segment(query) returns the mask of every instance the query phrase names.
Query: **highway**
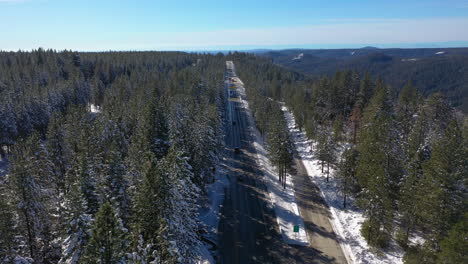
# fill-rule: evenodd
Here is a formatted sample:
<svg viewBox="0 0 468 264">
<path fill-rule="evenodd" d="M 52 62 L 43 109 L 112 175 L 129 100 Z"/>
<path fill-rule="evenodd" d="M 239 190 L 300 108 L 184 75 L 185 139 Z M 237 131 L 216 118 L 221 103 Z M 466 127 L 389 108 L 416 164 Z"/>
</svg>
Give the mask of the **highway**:
<svg viewBox="0 0 468 264">
<path fill-rule="evenodd" d="M 230 188 L 226 190 L 225 198 L 221 212 L 222 216 L 219 225 L 219 257 L 218 262 L 223 264 L 238 263 L 244 264 L 255 263 L 346 263 L 337 258 L 323 252 L 312 245 L 307 247 L 287 245 L 283 240 L 277 224 L 275 213 L 270 203 L 269 196 L 264 183 L 262 173 L 256 162 L 255 152 L 248 122 L 247 114 L 239 98 L 240 94 L 238 89 L 240 82 L 235 83 L 237 88 L 229 88 L 233 85 L 229 78 L 236 77 L 233 64 L 228 63 L 227 77 L 225 83 L 225 88 L 229 99 L 228 104 L 228 113 L 230 122 L 225 141 L 228 152 L 226 166 L 226 170 L 231 183 Z M 320 243 L 320 237 L 313 242 Z M 332 252 L 336 248 L 330 247 Z M 234 150 L 238 148 L 238 153 Z"/>
</svg>

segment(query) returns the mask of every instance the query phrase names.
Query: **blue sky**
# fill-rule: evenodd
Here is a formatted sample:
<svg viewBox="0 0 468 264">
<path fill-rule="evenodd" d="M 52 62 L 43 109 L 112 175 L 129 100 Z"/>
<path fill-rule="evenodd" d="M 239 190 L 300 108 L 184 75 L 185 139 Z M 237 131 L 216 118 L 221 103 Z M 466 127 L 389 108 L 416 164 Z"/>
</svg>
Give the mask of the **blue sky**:
<svg viewBox="0 0 468 264">
<path fill-rule="evenodd" d="M 193 50 L 275 48 L 325 48 L 358 47 L 370 45 L 382 47 L 419 47 L 468 46 L 468 0 L 395 0 L 391 1 L 371 0 L 327 0 L 323 1 L 307 0 L 239 0 L 235 1 L 193 0 L 172 0 L 168 1 L 154 0 L 136 0 L 132 1 L 112 0 L 0 0 L 0 50 L 28 50 L 40 47 L 58 49 L 70 49 L 84 51 L 117 50 Z"/>
</svg>

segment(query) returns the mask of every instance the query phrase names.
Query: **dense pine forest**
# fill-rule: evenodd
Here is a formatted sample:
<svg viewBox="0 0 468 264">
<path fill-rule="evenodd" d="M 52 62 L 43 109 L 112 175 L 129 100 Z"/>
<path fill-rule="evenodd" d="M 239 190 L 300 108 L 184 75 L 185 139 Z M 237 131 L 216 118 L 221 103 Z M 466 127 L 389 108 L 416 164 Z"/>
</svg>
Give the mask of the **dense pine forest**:
<svg viewBox="0 0 468 264">
<path fill-rule="evenodd" d="M 211 182 L 223 142 L 222 122 L 224 95 L 222 87 L 225 59 L 221 56 L 167 52 L 122 52 L 92 53 L 58 52 L 40 49 L 32 52 L 0 52 L 0 141 L 2 165 L 9 163 L 7 176 L 0 178 L 0 263 L 189 263 L 197 261 L 199 242 L 197 216 L 198 205 L 203 198 L 205 185 Z"/>
<path fill-rule="evenodd" d="M 263 58 L 252 56 L 238 56 L 236 61 L 240 77 L 248 87 L 247 92 L 259 129 L 265 133 L 267 141 L 273 146 L 277 139 L 284 143 L 283 152 L 290 155 L 273 154 L 277 167 L 291 165 L 291 148 L 278 102 L 283 101 L 294 114 L 299 128 L 306 131 L 307 136 L 313 140 L 313 146 L 316 157 L 322 164 L 322 172 L 327 173 L 332 166 L 335 170 L 334 175 L 329 175 L 331 181 L 339 181 L 344 209 L 347 205 L 347 199 L 352 198 L 367 217 L 360 232 L 370 245 L 378 249 L 388 247 L 392 239 L 406 251 L 404 263 L 464 263 L 468 261 L 466 254 L 468 229 L 468 219 L 466 182 L 468 178 L 468 118 L 451 106 L 444 95 L 435 93 L 425 97 L 409 82 L 399 93 L 380 79 L 371 79 L 368 74 L 362 75 L 352 71 L 337 72 L 333 77 L 324 77 L 317 80 L 310 80 L 303 76 L 275 65 Z M 418 238 L 419 243 L 411 243 L 412 238 Z"/>
<path fill-rule="evenodd" d="M 281 106 L 282 101 L 293 112 L 299 127 L 313 140 L 313 147 L 325 173 L 335 169 L 329 180 L 340 182 L 344 208 L 353 199 L 366 216 L 361 232 L 370 245 L 377 249 L 387 247 L 392 239 L 406 250 L 405 263 L 466 263 L 468 211 L 466 185 L 468 173 L 468 119 L 450 105 L 442 94 L 436 93 L 424 97 L 410 82 L 399 92 L 382 81 L 349 70 L 316 80 L 273 64 L 269 59 L 243 53 L 219 54 L 215 55 L 174 52 L 125 52 L 81 53 L 40 49 L 30 52 L 0 52 L 0 161 L 7 173 L 0 178 L 0 263 L 196 263 L 201 245 L 197 215 L 199 206 L 206 195 L 205 187 L 212 182 L 223 148 L 226 94 L 223 85 L 226 60 L 233 60 L 239 76 L 245 84 L 247 97 L 258 128 L 268 144 L 272 162 L 277 167 L 280 180 L 284 180 L 292 165 L 293 149 Z M 411 243 L 413 237 L 418 237 L 421 243 Z"/>
</svg>

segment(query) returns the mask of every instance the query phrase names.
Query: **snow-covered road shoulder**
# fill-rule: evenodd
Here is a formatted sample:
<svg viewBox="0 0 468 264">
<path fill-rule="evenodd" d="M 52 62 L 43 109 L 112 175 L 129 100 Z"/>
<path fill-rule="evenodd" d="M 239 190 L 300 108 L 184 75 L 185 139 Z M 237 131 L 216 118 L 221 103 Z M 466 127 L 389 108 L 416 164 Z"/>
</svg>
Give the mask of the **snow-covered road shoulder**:
<svg viewBox="0 0 468 264">
<path fill-rule="evenodd" d="M 291 138 L 309 176 L 315 184 L 319 187 L 323 197 L 330 208 L 331 216 L 330 222 L 339 240 L 344 253 L 350 263 L 359 263 L 380 264 L 387 263 L 398 264 L 402 263 L 403 250 L 397 246 L 393 245 L 382 254 L 377 254 L 367 243 L 360 233 L 361 227 L 365 219 L 360 210 L 353 205 L 353 200 L 349 199 L 349 205 L 347 209 L 342 209 L 342 198 L 340 194 L 339 187 L 336 180 L 326 181 L 326 176 L 322 175 L 320 166 L 314 157 L 311 146 L 311 142 L 307 137 L 305 133 L 297 129 L 294 117 L 287 107 L 283 106 L 284 112 Z"/>
</svg>

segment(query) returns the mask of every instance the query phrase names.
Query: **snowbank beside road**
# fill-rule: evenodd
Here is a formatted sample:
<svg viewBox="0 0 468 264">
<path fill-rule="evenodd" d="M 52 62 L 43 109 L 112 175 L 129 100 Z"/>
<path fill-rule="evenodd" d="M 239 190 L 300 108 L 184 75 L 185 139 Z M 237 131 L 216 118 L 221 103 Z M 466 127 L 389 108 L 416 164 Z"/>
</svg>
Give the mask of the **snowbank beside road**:
<svg viewBox="0 0 468 264">
<path fill-rule="evenodd" d="M 221 215 L 220 211 L 225 197 L 225 189 L 229 188 L 230 182 L 224 170 L 221 166 L 218 166 L 216 172 L 214 182 L 206 187 L 207 197 L 206 204 L 200 209 L 199 216 L 200 221 L 204 224 L 207 229 L 207 233 L 203 236 L 208 240 L 217 243 L 218 237 L 218 227 Z M 215 262 L 212 255 L 215 252 L 210 252 L 209 245 L 205 243 L 202 249 L 200 258 L 202 258 L 197 262 L 200 264 L 214 264 Z"/>
<path fill-rule="evenodd" d="M 403 251 L 393 243 L 390 247 L 384 254 L 375 254 L 360 233 L 361 227 L 365 219 L 360 210 L 353 205 L 353 200 L 348 198 L 348 209 L 342 209 L 342 199 L 337 181 L 332 179 L 326 183 L 326 176 L 321 174 L 321 168 L 316 159 L 314 158 L 310 142 L 304 132 L 299 131 L 296 127 L 294 116 L 285 106 L 283 109 L 290 133 L 291 138 L 308 174 L 316 185 L 320 188 L 322 195 L 329 206 L 332 217 L 330 222 L 336 234 L 341 242 L 341 246 L 349 262 L 353 263 L 384 264 L 402 264 Z"/>
<path fill-rule="evenodd" d="M 245 88 L 240 85 L 241 95 L 242 93 L 241 99 L 242 104 L 247 113 L 249 124 L 249 129 L 254 141 L 254 146 L 256 151 L 257 161 L 262 169 L 264 176 L 264 181 L 267 187 L 269 194 L 276 216 L 279 227 L 284 241 L 289 244 L 302 245 L 308 245 L 309 243 L 307 235 L 304 228 L 304 223 L 297 206 L 295 199 L 293 184 L 289 176 L 287 178 L 285 190 L 279 182 L 277 177 L 277 173 L 274 167 L 268 159 L 268 152 L 265 147 L 266 146 L 259 132 L 255 127 L 252 115 L 249 108 L 248 102 L 242 99 L 245 98 Z M 294 232 L 294 226 L 299 226 L 299 232 Z"/>
</svg>

